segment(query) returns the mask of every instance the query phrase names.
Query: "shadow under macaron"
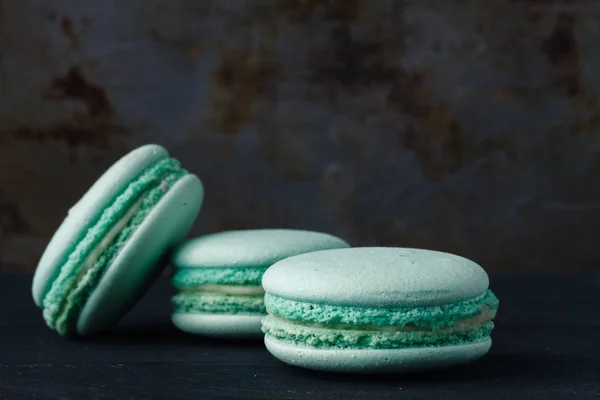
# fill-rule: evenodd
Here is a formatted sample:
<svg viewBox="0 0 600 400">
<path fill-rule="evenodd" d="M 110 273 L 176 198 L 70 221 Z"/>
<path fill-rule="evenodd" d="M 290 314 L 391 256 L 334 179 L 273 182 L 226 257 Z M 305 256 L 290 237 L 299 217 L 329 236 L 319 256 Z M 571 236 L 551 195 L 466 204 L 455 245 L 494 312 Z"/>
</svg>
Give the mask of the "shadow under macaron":
<svg viewBox="0 0 600 400">
<path fill-rule="evenodd" d="M 125 346 L 132 345 L 145 345 L 150 346 L 154 345 L 161 346 L 174 344 L 179 345 L 201 346 L 238 347 L 242 348 L 253 347 L 265 347 L 262 338 L 219 338 L 207 336 L 189 334 L 178 329 L 172 324 L 168 322 L 139 324 L 133 326 L 118 326 L 109 330 L 88 337 L 80 338 L 74 338 L 74 340 L 85 342 L 89 341 L 95 344 L 121 345 Z"/>
<path fill-rule="evenodd" d="M 288 365 L 289 372 L 313 380 L 325 380 L 332 382 L 358 385 L 376 383 L 385 385 L 390 384 L 396 386 L 408 387 L 427 385 L 443 385 L 479 383 L 483 381 L 489 383 L 490 387 L 496 384 L 503 385 L 507 382 L 521 381 L 525 382 L 543 377 L 544 380 L 559 379 L 568 375 L 568 371 L 564 371 L 564 366 L 570 364 L 562 358 L 543 354 L 500 354 L 490 353 L 481 359 L 468 364 L 440 369 L 418 372 L 375 374 L 350 374 L 309 370 Z"/>
</svg>

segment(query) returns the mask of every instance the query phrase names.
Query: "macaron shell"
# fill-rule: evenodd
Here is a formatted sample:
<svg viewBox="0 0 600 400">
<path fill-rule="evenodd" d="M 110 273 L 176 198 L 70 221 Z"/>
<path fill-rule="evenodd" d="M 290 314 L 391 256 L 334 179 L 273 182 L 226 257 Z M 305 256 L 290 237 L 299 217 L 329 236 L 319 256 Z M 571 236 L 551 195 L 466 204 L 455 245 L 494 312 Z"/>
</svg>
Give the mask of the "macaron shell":
<svg viewBox="0 0 600 400">
<path fill-rule="evenodd" d="M 136 230 L 114 261 L 108 268 L 101 280 L 88 299 L 77 322 L 77 330 L 80 335 L 87 335 L 103 329 L 114 323 L 131 308 L 158 275 L 166 261 L 165 252 L 183 240 L 193 224 L 200 210 L 203 199 L 203 188 L 199 179 L 194 175 L 189 174 L 181 178 L 165 195 Z"/>
<path fill-rule="evenodd" d="M 451 346 L 398 349 L 387 350 L 365 349 L 314 349 L 297 346 L 277 340 L 267 335 L 265 339 L 265 344 L 268 351 L 282 361 L 291 365 L 321 371 L 349 373 L 393 373 L 412 372 L 439 369 L 466 364 L 478 359 L 487 353 L 491 346 L 491 339 L 486 339 L 482 341 L 470 344 Z"/>
<path fill-rule="evenodd" d="M 156 162 L 168 156 L 168 152 L 159 145 L 147 145 L 136 149 L 124 156 L 109 168 L 91 187 L 73 207 L 69 210 L 68 214 L 50 241 L 39 262 L 33 279 L 32 292 L 35 303 L 40 306 L 55 277 L 71 252 L 84 236 L 88 229 L 98 218 L 107 206 L 111 204 L 119 194 L 121 194 L 130 183 L 134 179 L 143 171 Z"/>
<path fill-rule="evenodd" d="M 172 316 L 172 323 L 179 329 L 190 334 L 210 336 L 225 338 L 262 338 L 261 322 L 265 315 L 247 315 L 196 313 L 174 313 Z"/>
<path fill-rule="evenodd" d="M 412 307 L 441 305 L 473 298 L 485 292 L 489 284 L 488 276 L 482 268 L 471 260 L 451 254 L 427 250 L 403 248 L 366 247 L 360 248 L 325 250 L 291 257 L 276 263 L 268 269 L 263 277 L 262 283 L 266 292 L 288 299 L 323 304 L 372 307 Z"/>
<path fill-rule="evenodd" d="M 181 245 L 173 254 L 172 263 L 177 268 L 225 267 L 229 268 L 261 266 L 267 267 L 277 261 L 290 256 L 313 251 L 336 248 L 346 248 L 350 246 L 341 239 L 325 233 L 309 231 L 280 229 L 266 229 L 262 230 L 244 230 L 221 232 L 192 239 Z"/>
</svg>

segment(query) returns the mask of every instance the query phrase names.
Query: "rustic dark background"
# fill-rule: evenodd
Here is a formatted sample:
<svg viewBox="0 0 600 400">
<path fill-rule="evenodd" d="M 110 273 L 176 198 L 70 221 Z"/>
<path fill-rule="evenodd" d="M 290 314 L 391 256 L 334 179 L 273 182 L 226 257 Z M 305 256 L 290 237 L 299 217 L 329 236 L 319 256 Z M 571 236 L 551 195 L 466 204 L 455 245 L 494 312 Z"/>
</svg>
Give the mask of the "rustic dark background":
<svg viewBox="0 0 600 400">
<path fill-rule="evenodd" d="M 204 181 L 207 193 L 205 205 L 192 233 L 241 228 L 284 227 L 330 231 L 357 245 L 397 245 L 427 247 L 455 252 L 474 259 L 489 269 L 568 269 L 600 266 L 600 43 L 600 1 L 418 0 L 414 1 L 300 0 L 213 1 L 177 0 L 98 1 L 94 0 L 0 0 L 0 271 L 32 270 L 49 238 L 71 205 L 112 162 L 133 148 L 146 143 L 161 143 Z"/>
</svg>

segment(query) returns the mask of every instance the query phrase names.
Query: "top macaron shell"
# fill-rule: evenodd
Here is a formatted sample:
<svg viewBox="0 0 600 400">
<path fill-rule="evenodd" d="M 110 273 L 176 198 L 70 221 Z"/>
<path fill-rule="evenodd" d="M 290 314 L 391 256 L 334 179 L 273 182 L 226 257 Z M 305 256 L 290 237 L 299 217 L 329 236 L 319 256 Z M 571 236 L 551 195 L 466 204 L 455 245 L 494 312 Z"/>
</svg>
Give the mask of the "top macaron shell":
<svg viewBox="0 0 600 400">
<path fill-rule="evenodd" d="M 77 332 L 84 335 L 103 328 L 113 323 L 132 306 L 158 274 L 165 263 L 160 260 L 164 252 L 181 242 L 187 234 L 200 210 L 203 200 L 203 187 L 198 177 L 188 173 L 176 181 L 149 213 L 127 241 L 115 259 L 108 267 L 98 284 L 86 300 L 77 322 Z M 42 308 L 45 297 L 69 256 L 102 214 L 141 173 L 156 163 L 169 157 L 168 151 L 157 145 L 147 145 L 134 150 L 116 162 L 104 173 L 69 211 L 67 216 L 54 235 L 40 260 L 33 279 L 32 292 L 35 303 Z"/>
<path fill-rule="evenodd" d="M 91 187 L 69 211 L 66 217 L 50 241 L 39 262 L 33 279 L 32 292 L 35 303 L 40 306 L 54 279 L 74 248 L 83 238 L 88 230 L 100 216 L 106 207 L 116 199 L 139 173 L 161 159 L 168 157 L 167 151 L 159 145 L 145 145 L 133 151 L 113 164 Z"/>
<path fill-rule="evenodd" d="M 265 272 L 262 283 L 266 292 L 286 299 L 309 302 L 337 305 L 367 307 L 399 307 L 435 306 L 471 299 L 487 291 L 489 280 L 486 272 L 476 263 L 460 256 L 429 250 L 402 248 L 365 247 L 360 248 L 325 250 L 291 257 L 276 263 Z"/>
<path fill-rule="evenodd" d="M 196 175 L 186 175 L 174 184 L 144 220 L 129 239 L 114 261 L 105 272 L 98 285 L 87 300 L 77 323 L 77 332 L 84 335 L 104 328 L 114 323 L 134 305 L 139 298 L 154 281 L 166 265 L 165 252 L 182 241 L 191 228 L 200 210 L 203 193 L 202 185 Z"/>
<path fill-rule="evenodd" d="M 192 239 L 184 243 L 173 253 L 172 264 L 178 268 L 213 268 L 224 267 L 228 268 L 259 267 L 268 267 L 272 264 L 284 258 L 302 253 L 334 248 L 345 248 L 350 246 L 341 239 L 325 233 L 299 230 L 275 229 L 244 230 L 221 232 L 207 235 Z"/>
</svg>

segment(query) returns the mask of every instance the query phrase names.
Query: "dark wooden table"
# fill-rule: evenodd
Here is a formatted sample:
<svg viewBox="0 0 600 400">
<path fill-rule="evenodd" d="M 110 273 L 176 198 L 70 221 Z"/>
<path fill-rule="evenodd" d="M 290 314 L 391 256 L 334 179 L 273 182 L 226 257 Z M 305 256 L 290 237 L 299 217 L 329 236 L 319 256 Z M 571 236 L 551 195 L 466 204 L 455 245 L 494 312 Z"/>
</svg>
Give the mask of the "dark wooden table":
<svg viewBox="0 0 600 400">
<path fill-rule="evenodd" d="M 348 376 L 313 372 L 289 366 L 273 358 L 259 342 L 228 342 L 188 336 L 178 332 L 170 325 L 170 289 L 166 279 L 161 280 L 119 325 L 99 338 L 83 340 L 64 340 L 45 327 L 40 310 L 34 306 L 30 293 L 31 276 L 0 276 L 0 399 L 34 398 L 45 399 L 135 399 L 158 398 L 181 399 L 374 399 L 507 399 L 600 398 L 600 273 L 543 276 L 492 276 L 492 287 L 501 301 L 492 351 L 482 359 L 468 366 L 423 374 L 388 376 Z"/>
</svg>

